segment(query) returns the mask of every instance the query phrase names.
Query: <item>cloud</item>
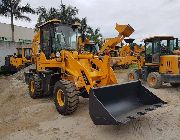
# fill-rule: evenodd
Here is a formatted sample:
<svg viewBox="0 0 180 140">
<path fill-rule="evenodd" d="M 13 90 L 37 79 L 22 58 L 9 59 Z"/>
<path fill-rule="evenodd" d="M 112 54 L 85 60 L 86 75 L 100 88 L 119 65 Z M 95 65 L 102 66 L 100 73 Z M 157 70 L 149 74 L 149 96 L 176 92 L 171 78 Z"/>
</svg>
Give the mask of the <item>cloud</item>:
<svg viewBox="0 0 180 140">
<path fill-rule="evenodd" d="M 114 28 L 116 23 L 123 24 L 129 24 L 133 26 L 136 31 L 132 36 L 138 39 L 142 39 L 142 38 L 154 35 L 169 35 L 180 36 L 180 1 L 176 0 L 110 0 L 71 0 L 64 0 L 63 3 L 73 5 L 79 9 L 79 17 L 87 17 L 89 24 L 95 28 L 100 27 L 101 31 L 105 37 L 112 37 L 118 35 Z M 60 4 L 60 0 L 50 0 L 52 1 L 46 0 L 40 1 L 34 0 L 28 1 L 30 0 L 22 0 L 23 4 L 29 2 L 33 7 L 44 6 L 49 8 L 51 7 L 55 7 L 57 8 Z M 28 23 L 20 21 L 14 23 L 22 26 L 26 26 L 33 27 L 37 20 L 37 16 L 32 16 L 32 22 Z M 9 19 L 1 18 L 0 22 L 8 22 L 9 24 Z"/>
</svg>

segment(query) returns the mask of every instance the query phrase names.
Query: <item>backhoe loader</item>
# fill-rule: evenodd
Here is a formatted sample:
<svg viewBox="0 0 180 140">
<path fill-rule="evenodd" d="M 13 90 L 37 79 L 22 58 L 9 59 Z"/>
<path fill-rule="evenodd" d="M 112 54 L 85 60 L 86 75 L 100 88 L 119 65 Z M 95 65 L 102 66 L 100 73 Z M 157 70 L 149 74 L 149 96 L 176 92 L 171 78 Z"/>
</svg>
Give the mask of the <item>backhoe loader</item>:
<svg viewBox="0 0 180 140">
<path fill-rule="evenodd" d="M 16 72 L 23 68 L 24 68 L 29 65 L 31 64 L 31 55 L 32 51 L 31 47 L 19 47 L 17 48 L 16 49 L 16 53 L 13 55 L 9 55 L 5 57 L 5 65 L 1 67 L 1 70 L 5 72 L 15 73 Z"/>
<path fill-rule="evenodd" d="M 40 41 L 38 45 L 39 49 L 36 56 L 36 69 L 30 69 L 28 73 L 25 73 L 25 80 L 29 87 L 29 93 L 32 98 L 38 98 L 49 95 L 53 93 L 53 97 L 56 108 L 59 113 L 63 115 L 69 115 L 78 109 L 79 97 L 89 98 L 89 113 L 92 120 L 96 125 L 115 125 L 127 122 L 143 115 L 148 111 L 151 111 L 158 107 L 161 107 L 165 102 L 143 87 L 139 81 L 119 85 L 112 69 L 110 66 L 110 58 L 106 55 L 102 60 L 90 53 L 85 53 L 78 51 L 77 38 L 77 30 L 78 26 L 75 24 L 71 25 L 62 23 L 58 20 L 53 19 L 44 24 L 39 27 Z M 129 26 L 122 26 L 122 34 L 129 32 Z M 53 52 L 56 56 L 51 56 Z"/>
<path fill-rule="evenodd" d="M 142 79 L 148 83 L 149 87 L 155 88 L 159 88 L 161 87 L 163 83 L 169 83 L 174 87 L 180 86 L 180 56 L 176 54 L 179 51 L 175 49 L 178 48 L 178 39 L 173 37 L 174 36 L 155 36 L 145 39 L 144 38 L 145 48 L 145 61 L 141 63 L 139 63 L 138 68 L 137 70 L 132 70 L 132 71 L 128 73 L 128 80 L 131 81 L 135 80 Z"/>
</svg>

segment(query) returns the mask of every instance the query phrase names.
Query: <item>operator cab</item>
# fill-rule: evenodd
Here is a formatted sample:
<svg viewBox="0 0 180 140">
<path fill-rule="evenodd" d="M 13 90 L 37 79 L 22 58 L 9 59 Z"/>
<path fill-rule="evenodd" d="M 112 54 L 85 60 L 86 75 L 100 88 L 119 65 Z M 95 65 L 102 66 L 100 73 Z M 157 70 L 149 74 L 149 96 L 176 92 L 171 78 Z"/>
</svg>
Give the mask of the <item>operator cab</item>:
<svg viewBox="0 0 180 140">
<path fill-rule="evenodd" d="M 145 46 L 145 57 L 146 63 L 148 63 L 159 64 L 160 62 L 160 56 L 167 55 L 173 55 L 173 51 L 177 48 L 178 48 L 178 38 L 174 38 L 173 36 L 153 36 L 155 37 L 151 37 L 144 40 Z"/>
<path fill-rule="evenodd" d="M 61 49 L 62 50 L 77 50 L 77 27 L 76 25 L 72 25 L 61 23 L 61 21 L 59 20 L 52 20 L 46 23 L 41 26 L 40 27 L 40 32 L 41 36 L 40 40 L 41 40 L 40 46 L 40 50 L 43 51 L 47 59 L 51 57 L 59 57 Z"/>
<path fill-rule="evenodd" d="M 28 60 L 30 60 L 32 55 L 32 49 L 30 48 L 24 48 L 24 57 Z"/>
<path fill-rule="evenodd" d="M 96 45 L 94 41 L 88 41 L 90 42 L 86 43 L 85 42 L 84 49 L 85 52 L 89 52 L 93 54 L 97 54 L 98 52 L 98 48 L 97 50 Z"/>
<path fill-rule="evenodd" d="M 23 47 L 20 47 L 16 48 L 16 53 L 14 55 L 15 57 L 20 58 L 24 57 L 28 60 L 32 59 L 31 58 L 32 53 L 32 49 L 29 47 L 25 47 L 21 48 Z"/>
</svg>

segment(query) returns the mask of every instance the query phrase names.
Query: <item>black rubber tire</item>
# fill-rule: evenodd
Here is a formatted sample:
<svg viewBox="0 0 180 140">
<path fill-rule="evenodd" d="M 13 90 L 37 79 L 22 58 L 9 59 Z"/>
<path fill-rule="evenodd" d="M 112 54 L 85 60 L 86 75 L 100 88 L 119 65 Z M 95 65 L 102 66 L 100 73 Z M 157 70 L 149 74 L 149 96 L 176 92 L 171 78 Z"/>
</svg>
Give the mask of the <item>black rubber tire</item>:
<svg viewBox="0 0 180 140">
<path fill-rule="evenodd" d="M 29 84 L 29 93 L 30 97 L 34 99 L 39 98 L 43 96 L 41 84 L 41 79 L 36 73 L 33 77 L 33 78 L 30 79 Z M 31 89 L 31 85 L 32 87 L 31 82 L 33 82 L 34 88 L 34 93 Z"/>
<path fill-rule="evenodd" d="M 57 82 L 56 83 L 54 87 L 54 89 L 53 96 L 55 105 L 58 112 L 62 115 L 69 115 L 76 111 L 78 107 L 79 101 L 79 92 L 78 92 L 74 83 L 70 81 L 65 80 L 61 80 Z M 61 106 L 58 102 L 58 91 L 61 90 L 62 90 L 64 95 L 63 98 L 64 96 L 64 105 Z"/>
<path fill-rule="evenodd" d="M 130 81 L 135 81 L 140 79 L 139 73 L 138 70 L 132 69 L 134 70 L 129 71 L 127 75 L 127 79 L 130 83 Z M 133 79 L 132 77 L 132 79 L 129 77 L 133 76 L 135 78 Z"/>
<path fill-rule="evenodd" d="M 179 87 L 180 87 L 180 83 L 170 83 L 172 87 L 176 88 Z"/>
<path fill-rule="evenodd" d="M 147 82 L 149 86 L 149 87 L 157 89 L 161 87 L 162 86 L 162 82 L 161 75 L 157 72 L 153 72 L 149 73 L 147 78 Z M 155 81 L 152 81 L 152 77 L 154 80 Z"/>
</svg>

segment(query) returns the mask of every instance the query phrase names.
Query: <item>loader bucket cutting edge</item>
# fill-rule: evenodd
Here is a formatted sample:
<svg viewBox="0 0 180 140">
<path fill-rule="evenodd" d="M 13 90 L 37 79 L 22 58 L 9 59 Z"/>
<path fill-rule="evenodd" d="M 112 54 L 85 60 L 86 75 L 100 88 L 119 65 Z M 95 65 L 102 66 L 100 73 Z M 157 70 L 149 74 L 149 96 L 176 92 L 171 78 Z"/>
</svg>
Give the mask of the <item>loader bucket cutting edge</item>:
<svg viewBox="0 0 180 140">
<path fill-rule="evenodd" d="M 96 125 L 113 125 L 124 124 L 133 119 L 135 119 L 141 116 L 146 114 L 149 111 L 151 111 L 161 106 L 166 103 L 159 98 L 143 86 L 142 86 L 140 81 L 136 81 L 134 82 L 122 84 L 98 88 L 95 88 L 90 91 L 89 98 L 89 113 L 92 120 Z"/>
</svg>

